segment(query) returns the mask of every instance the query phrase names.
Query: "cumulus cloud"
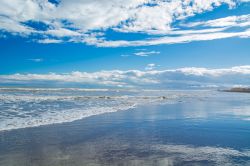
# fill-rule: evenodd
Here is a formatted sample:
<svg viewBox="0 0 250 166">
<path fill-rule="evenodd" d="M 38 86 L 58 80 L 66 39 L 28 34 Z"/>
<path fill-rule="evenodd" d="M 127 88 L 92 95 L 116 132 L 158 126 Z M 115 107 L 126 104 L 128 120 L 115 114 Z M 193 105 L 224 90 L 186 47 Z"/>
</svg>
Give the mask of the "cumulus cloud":
<svg viewBox="0 0 250 166">
<path fill-rule="evenodd" d="M 104 47 L 137 46 L 141 46 L 163 44 L 169 44 L 205 40 L 210 40 L 233 37 L 249 37 L 249 15 L 235 16 L 231 16 L 208 21 L 181 23 L 177 21 L 185 22 L 187 18 L 206 12 L 211 11 L 222 5 L 227 5 L 229 9 L 235 8 L 242 3 L 247 3 L 250 1 L 242 0 L 173 0 L 168 1 L 162 0 L 126 0 L 128 1 L 116 0 L 105 1 L 99 0 L 61 0 L 56 3 L 52 3 L 47 0 L 0 0 L 0 30 L 6 32 L 17 35 L 28 36 L 34 41 L 41 43 L 77 42 Z M 110 40 L 106 33 L 107 30 L 111 30 L 115 33 L 142 33 L 148 36 L 141 40 Z M 245 27 L 237 32 L 229 29 L 231 27 Z M 47 28 L 43 28 L 30 24 L 26 24 L 30 22 L 44 25 Z M 182 30 L 179 26 L 187 26 Z M 198 27 L 204 27 L 201 29 Z"/>
<path fill-rule="evenodd" d="M 2 85 L 13 84 L 26 84 L 30 85 L 42 83 L 49 85 L 65 85 L 73 83 L 78 86 L 85 86 L 92 85 L 96 87 L 109 87 L 140 88 L 192 88 L 225 87 L 232 87 L 236 85 L 246 86 L 250 86 L 250 66 L 238 66 L 230 68 L 219 69 L 197 68 L 193 67 L 189 68 L 183 68 L 164 70 L 157 70 L 153 69 L 158 65 L 153 64 L 149 64 L 145 71 L 135 70 L 122 71 L 120 70 L 102 71 L 90 73 L 77 71 L 75 72 L 60 74 L 53 73 L 45 74 L 24 74 L 2 75 L 0 77 L 0 81 Z"/>
</svg>

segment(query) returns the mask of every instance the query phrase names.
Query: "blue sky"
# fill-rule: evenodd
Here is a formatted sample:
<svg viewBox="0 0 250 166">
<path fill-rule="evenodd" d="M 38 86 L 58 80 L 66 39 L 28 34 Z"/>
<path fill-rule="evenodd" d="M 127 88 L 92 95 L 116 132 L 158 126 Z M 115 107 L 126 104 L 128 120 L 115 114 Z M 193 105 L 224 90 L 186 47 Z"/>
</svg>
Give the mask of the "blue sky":
<svg viewBox="0 0 250 166">
<path fill-rule="evenodd" d="M 201 77 L 212 77 L 211 72 L 218 74 L 218 70 L 228 72 L 220 74 L 220 78 L 210 78 L 209 85 L 222 86 L 222 78 L 240 74 L 239 82 L 233 82 L 229 78 L 225 85 L 249 85 L 250 65 L 250 1 L 246 0 L 179 0 L 175 1 L 151 0 L 129 0 L 125 2 L 121 0 L 102 1 L 98 0 L 74 0 L 70 1 L 64 0 L 59 1 L 53 0 L 23 0 L 1 0 L 0 5 L 0 47 L 1 51 L 0 58 L 0 84 L 6 84 L 12 82 L 22 83 L 27 82 L 31 84 L 38 81 L 51 82 L 50 73 L 54 73 L 59 76 L 72 76 L 72 72 L 100 73 L 97 80 L 114 81 L 117 76 L 121 79 L 116 82 L 119 87 L 132 85 L 130 81 L 124 81 L 124 73 L 107 78 L 100 74 L 103 70 L 112 73 L 118 70 L 125 73 L 130 70 L 147 73 L 154 71 L 158 72 L 171 70 L 178 71 L 173 79 L 172 75 L 168 81 L 178 82 L 188 74 L 196 87 L 197 79 L 192 76 L 198 76 L 202 69 L 206 69 Z M 80 84 L 96 84 L 95 80 L 89 83 L 85 75 L 83 80 L 72 81 L 61 79 L 55 79 L 54 82 L 62 81 Z M 183 69 L 196 69 L 190 73 L 182 72 L 183 76 L 180 80 L 179 72 Z M 149 79 L 154 82 L 152 86 L 159 86 L 156 82 L 162 83 L 162 78 Z M 203 79 L 202 84 L 207 83 L 208 79 Z M 17 73 L 23 77 L 16 77 Z M 239 67 L 236 72 L 234 67 Z"/>
</svg>

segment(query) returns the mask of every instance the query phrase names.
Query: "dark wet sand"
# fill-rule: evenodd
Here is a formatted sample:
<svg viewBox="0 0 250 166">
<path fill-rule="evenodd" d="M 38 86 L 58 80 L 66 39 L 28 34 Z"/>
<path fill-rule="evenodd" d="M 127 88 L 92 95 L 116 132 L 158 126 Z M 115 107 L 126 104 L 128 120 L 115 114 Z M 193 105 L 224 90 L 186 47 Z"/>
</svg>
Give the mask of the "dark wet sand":
<svg viewBox="0 0 250 166">
<path fill-rule="evenodd" d="M 193 102 L 179 102 L 175 104 L 169 104 L 161 106 L 145 106 L 132 110 L 106 114 L 95 116 L 69 123 L 59 124 L 0 132 L 0 166 L 74 166 L 97 165 L 203 165 L 236 165 L 234 164 L 246 165 L 250 164 L 250 154 L 248 150 L 250 149 L 250 121 L 243 120 L 238 117 L 225 115 L 216 113 L 242 104 L 213 101 L 197 101 Z"/>
</svg>

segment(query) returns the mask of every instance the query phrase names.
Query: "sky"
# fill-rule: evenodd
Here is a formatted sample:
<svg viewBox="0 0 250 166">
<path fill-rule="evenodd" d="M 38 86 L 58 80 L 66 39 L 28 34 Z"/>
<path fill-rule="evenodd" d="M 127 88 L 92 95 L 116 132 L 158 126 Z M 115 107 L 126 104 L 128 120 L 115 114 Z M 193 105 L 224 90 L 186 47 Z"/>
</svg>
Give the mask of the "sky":
<svg viewBox="0 0 250 166">
<path fill-rule="evenodd" d="M 106 1 L 98 0 L 0 0 L 0 86 L 12 85 L 27 86 L 87 87 L 114 88 L 151 88 L 155 89 L 168 88 L 196 88 L 244 86 L 249 86 L 250 82 L 250 0 L 125 0 L 112 0 Z"/>
</svg>

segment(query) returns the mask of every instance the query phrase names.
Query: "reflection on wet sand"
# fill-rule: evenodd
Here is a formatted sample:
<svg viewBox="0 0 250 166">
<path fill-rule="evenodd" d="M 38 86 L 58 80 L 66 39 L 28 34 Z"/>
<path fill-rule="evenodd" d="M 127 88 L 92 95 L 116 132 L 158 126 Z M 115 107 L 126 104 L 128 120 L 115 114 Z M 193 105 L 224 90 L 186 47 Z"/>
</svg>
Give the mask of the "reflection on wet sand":
<svg viewBox="0 0 250 166">
<path fill-rule="evenodd" d="M 249 121 L 245 119 L 249 116 L 250 104 L 249 96 L 230 96 L 206 98 L 202 100 L 194 99 L 188 99 L 187 101 L 161 105 L 148 105 L 142 106 L 131 111 L 124 111 L 104 114 L 68 123 L 56 124 L 32 128 L 20 129 L 0 132 L 0 165 L 9 166 L 71 166 L 94 165 L 127 165 L 131 166 L 146 165 L 157 165 L 161 166 L 184 165 L 250 165 L 250 128 Z"/>
</svg>

